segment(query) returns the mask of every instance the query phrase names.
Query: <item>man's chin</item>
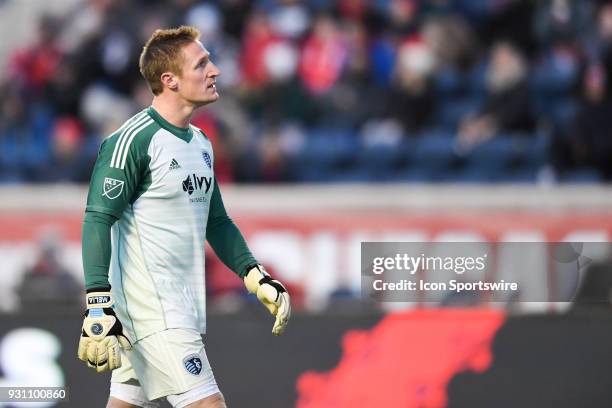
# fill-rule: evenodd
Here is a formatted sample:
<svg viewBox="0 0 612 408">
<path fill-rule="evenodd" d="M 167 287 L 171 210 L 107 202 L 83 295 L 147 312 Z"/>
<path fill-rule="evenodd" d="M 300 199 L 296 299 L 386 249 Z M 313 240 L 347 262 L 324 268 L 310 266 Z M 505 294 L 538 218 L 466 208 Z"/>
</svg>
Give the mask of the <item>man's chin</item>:
<svg viewBox="0 0 612 408">
<path fill-rule="evenodd" d="M 220 97 L 218 93 L 216 93 L 215 96 L 208 96 L 207 98 L 200 100 L 194 102 L 194 105 L 197 107 L 205 106 L 206 105 L 216 102 Z"/>
</svg>

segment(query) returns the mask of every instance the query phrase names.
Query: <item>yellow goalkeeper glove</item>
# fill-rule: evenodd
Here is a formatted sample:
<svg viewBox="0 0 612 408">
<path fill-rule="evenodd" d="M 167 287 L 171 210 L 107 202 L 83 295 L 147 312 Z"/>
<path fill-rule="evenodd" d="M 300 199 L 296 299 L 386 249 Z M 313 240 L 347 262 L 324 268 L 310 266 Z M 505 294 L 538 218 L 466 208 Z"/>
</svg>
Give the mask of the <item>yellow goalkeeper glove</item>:
<svg viewBox="0 0 612 408">
<path fill-rule="evenodd" d="M 131 349 L 131 343 L 124 333 L 122 325 L 112 308 L 113 303 L 111 293 L 107 291 L 93 291 L 86 294 L 87 304 L 87 309 L 85 313 L 81 336 L 78 348 L 78 358 L 87 363 L 87 366 L 92 368 L 99 372 L 109 371 L 121 367 L 121 359 L 119 346 L 127 350 Z"/>
<path fill-rule="evenodd" d="M 289 320 L 291 313 L 290 297 L 285 287 L 279 281 L 272 279 L 260 264 L 250 268 L 244 279 L 245 286 L 250 293 L 256 294 L 258 299 L 270 312 L 276 319 L 271 333 L 278 336 L 282 334 Z"/>
</svg>

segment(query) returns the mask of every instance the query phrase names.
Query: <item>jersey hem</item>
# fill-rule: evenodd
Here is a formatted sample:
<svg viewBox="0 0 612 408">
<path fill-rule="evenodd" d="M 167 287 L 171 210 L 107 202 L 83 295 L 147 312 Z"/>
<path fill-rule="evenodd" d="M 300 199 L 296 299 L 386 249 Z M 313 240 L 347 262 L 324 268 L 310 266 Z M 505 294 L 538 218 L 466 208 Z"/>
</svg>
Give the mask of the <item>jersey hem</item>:
<svg viewBox="0 0 612 408">
<path fill-rule="evenodd" d="M 202 329 L 191 326 L 183 325 L 179 325 L 175 326 L 171 326 L 150 332 L 146 332 L 142 337 L 139 337 L 135 339 L 133 339 L 135 343 L 139 342 L 149 337 L 165 331 L 177 329 L 192 330 L 197 332 L 201 335 L 206 335 L 206 327 L 204 327 L 203 331 Z"/>
</svg>

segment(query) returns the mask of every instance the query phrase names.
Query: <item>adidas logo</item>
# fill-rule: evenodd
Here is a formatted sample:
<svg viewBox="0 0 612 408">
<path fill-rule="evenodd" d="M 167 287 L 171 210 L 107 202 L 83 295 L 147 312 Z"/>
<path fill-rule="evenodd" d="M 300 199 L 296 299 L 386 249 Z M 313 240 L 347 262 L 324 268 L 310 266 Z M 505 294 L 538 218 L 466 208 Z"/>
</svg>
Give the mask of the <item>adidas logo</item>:
<svg viewBox="0 0 612 408">
<path fill-rule="evenodd" d="M 170 164 L 169 169 L 169 170 L 173 170 L 181 168 L 181 167 L 177 161 L 173 158 Z"/>
</svg>

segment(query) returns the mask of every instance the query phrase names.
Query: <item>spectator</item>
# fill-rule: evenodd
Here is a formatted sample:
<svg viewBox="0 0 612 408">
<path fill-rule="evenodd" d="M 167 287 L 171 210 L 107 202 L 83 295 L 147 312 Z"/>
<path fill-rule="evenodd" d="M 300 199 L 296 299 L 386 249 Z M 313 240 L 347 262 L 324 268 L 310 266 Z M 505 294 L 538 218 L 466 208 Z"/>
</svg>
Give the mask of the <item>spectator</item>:
<svg viewBox="0 0 612 408">
<path fill-rule="evenodd" d="M 45 14 L 39 19 L 37 30 L 37 39 L 31 46 L 15 51 L 11 57 L 11 65 L 9 79 L 14 82 L 17 82 L 28 95 L 38 96 L 38 94 L 54 76 L 61 57 L 61 52 L 56 41 L 58 30 L 58 21 L 54 18 Z"/>
<path fill-rule="evenodd" d="M 612 76 L 612 4 L 595 0 L 543 0 L 536 3 L 516 0 L 451 1 L 386 0 L 371 2 L 364 0 L 315 1 L 281 0 L 203 2 L 196 0 L 82 0 L 64 15 L 39 17 L 34 41 L 9 52 L 8 70 L 0 80 L 3 100 L 0 104 L 0 182 L 80 180 L 82 175 L 66 177 L 76 157 L 89 158 L 98 137 L 146 105 L 147 91 L 133 63 L 139 52 L 136 46 L 157 27 L 184 24 L 199 26 L 213 60 L 224 73 L 218 81 L 223 96 L 205 124 L 220 135 L 218 144 L 228 146 L 222 172 L 226 181 L 277 181 L 289 178 L 283 165 L 306 148 L 311 132 L 341 133 L 358 140 L 361 131 L 364 143 L 348 143 L 334 150 L 347 157 L 346 148 L 358 149 L 366 145 L 381 143 L 393 146 L 409 133 L 450 134 L 458 128 L 458 148 L 465 151 L 501 132 L 535 133 L 536 120 L 539 132 L 549 125 L 565 128 L 554 155 L 554 165 L 562 169 L 584 166 L 606 172 L 602 159 L 578 153 L 577 144 L 593 146 L 604 138 L 589 131 L 585 137 L 568 136 L 594 115 L 595 106 L 605 110 Z M 581 98 L 574 94 L 579 86 L 581 65 L 602 67 L 606 96 L 600 101 L 586 93 Z M 52 126 L 67 117 L 76 120 L 88 137 L 51 139 Z M 284 127 L 299 129 L 305 143 L 291 144 L 296 151 L 282 147 L 284 138 L 271 136 Z M 248 156 L 259 163 L 272 163 L 265 172 L 242 171 L 239 159 Z M 520 163 L 517 173 L 534 171 L 538 163 Z M 475 64 L 483 54 L 489 55 L 489 64 Z M 577 102 L 581 104 L 579 119 L 574 122 Z M 48 172 L 50 159 L 59 170 Z"/>
<path fill-rule="evenodd" d="M 340 27 L 342 38 L 346 51 L 346 59 L 340 76 L 329 92 L 329 102 L 327 115 L 329 119 L 327 121 L 346 128 L 359 127 L 372 115 L 374 109 L 368 104 L 364 104 L 363 100 L 372 100 L 374 96 L 374 87 L 370 64 L 368 58 L 368 34 L 364 25 L 357 21 L 346 20 Z M 325 111 L 319 115 L 325 115 Z"/>
<path fill-rule="evenodd" d="M 44 107 L 28 104 L 28 100 L 20 90 L 18 84 L 7 84 L 0 88 L 3 98 L 0 104 L 0 172 L 0 179 L 13 182 L 26 180 L 33 167 L 46 161 L 49 155 L 49 134 L 48 127 L 52 120 L 49 116 L 49 112 Z"/>
<path fill-rule="evenodd" d="M 553 158 L 556 171 L 562 175 L 564 171 L 589 167 L 598 169 L 606 181 L 612 180 L 612 163 L 610 159 L 612 155 L 612 102 L 608 86 L 609 79 L 606 75 L 606 70 L 600 65 L 591 65 L 586 69 L 583 81 L 583 91 L 579 111 L 574 122 L 567 131 L 561 130 L 557 142 L 553 147 Z"/>
<path fill-rule="evenodd" d="M 587 1 L 576 2 L 569 0 L 546 0 L 538 3 L 534 18 L 534 35 L 541 46 L 549 47 L 559 42 L 565 43 L 574 41 L 582 38 L 588 33 L 593 4 Z"/>
<path fill-rule="evenodd" d="M 597 29 L 597 34 L 594 43 L 597 45 L 596 54 L 591 56 L 593 60 L 600 61 L 605 69 L 605 78 L 612 78 L 612 4 L 604 3 L 601 7 L 597 16 L 598 20 Z M 610 81 L 607 81 L 606 86 L 611 87 Z"/>
<path fill-rule="evenodd" d="M 317 96 L 323 95 L 327 93 L 339 79 L 347 57 L 347 49 L 342 39 L 340 31 L 336 22 L 329 15 L 320 15 L 315 20 L 311 34 L 306 40 L 302 52 L 299 71 L 301 79 L 310 93 Z"/>
<path fill-rule="evenodd" d="M 395 77 L 389 93 L 387 111 L 402 127 L 405 132 L 415 133 L 432 124 L 433 115 L 435 108 L 435 100 L 432 80 L 435 64 L 435 59 L 432 48 L 419 36 L 411 36 L 399 48 L 395 71 Z"/>
<path fill-rule="evenodd" d="M 61 246 L 58 234 L 48 231 L 43 234 L 39 240 L 36 259 L 33 266 L 26 271 L 20 284 L 17 289 L 22 311 L 27 312 L 38 313 L 43 310 L 47 313 L 55 313 L 63 315 L 70 314 L 76 315 L 82 307 L 81 298 L 83 290 L 82 285 L 78 283 L 76 279 L 61 263 L 58 258 Z"/>
<path fill-rule="evenodd" d="M 265 14 L 258 12 L 249 17 L 246 27 L 243 39 L 241 57 L 241 64 L 242 82 L 247 91 L 260 89 L 265 86 L 268 80 L 268 75 L 265 64 L 265 56 L 266 48 L 280 40 L 274 33 Z"/>
<path fill-rule="evenodd" d="M 416 30 L 418 21 L 420 4 L 421 2 L 414 0 L 391 0 L 387 2 L 386 15 L 390 27 L 389 28 L 392 33 L 403 36 L 411 34 Z"/>
<path fill-rule="evenodd" d="M 479 42 L 473 31 L 464 19 L 459 16 L 440 16 L 429 19 L 424 24 L 422 31 L 424 41 L 429 45 L 435 56 L 437 69 L 442 69 L 447 68 L 459 70 L 464 72 L 471 68 L 477 56 Z"/>
<path fill-rule="evenodd" d="M 82 85 L 79 81 L 79 75 L 76 64 L 71 57 L 63 57 L 58 63 L 56 73 L 48 82 L 44 90 L 45 94 L 45 99 L 49 101 L 53 101 L 52 107 L 55 115 L 68 115 L 75 116 L 80 113 L 80 102 L 82 94 Z"/>
<path fill-rule="evenodd" d="M 51 138 L 52 146 L 52 154 L 49 161 L 40 166 L 38 173 L 40 178 L 36 181 L 53 182 L 77 182 L 84 183 L 88 181 L 92 168 L 95 157 L 82 154 L 81 147 L 85 144 L 83 127 L 75 117 L 61 117 L 56 120 L 54 124 Z"/>
<path fill-rule="evenodd" d="M 501 131 L 510 131 L 529 132 L 534 130 L 535 123 L 531 113 L 530 108 L 527 80 L 527 66 L 524 58 L 518 49 L 508 43 L 501 42 L 494 45 L 491 54 L 489 66 L 486 72 L 486 100 L 483 107 L 477 114 L 466 117 L 460 125 L 457 142 L 460 150 L 465 151 L 491 138 Z"/>
</svg>

